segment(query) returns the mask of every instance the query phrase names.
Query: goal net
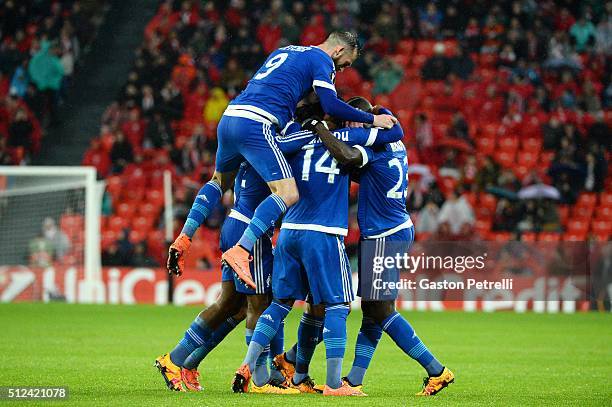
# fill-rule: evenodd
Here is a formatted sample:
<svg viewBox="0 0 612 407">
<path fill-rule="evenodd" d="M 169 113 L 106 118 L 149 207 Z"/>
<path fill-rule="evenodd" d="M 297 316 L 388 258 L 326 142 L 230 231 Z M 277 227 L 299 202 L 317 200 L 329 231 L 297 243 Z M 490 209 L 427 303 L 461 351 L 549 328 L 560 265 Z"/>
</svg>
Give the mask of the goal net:
<svg viewBox="0 0 612 407">
<path fill-rule="evenodd" d="M 102 189 L 97 183 L 95 169 L 91 167 L 0 167 L 0 301 L 27 300 L 73 300 L 64 288 L 65 284 L 58 284 L 55 271 L 65 272 L 70 269 L 84 281 L 93 282 L 100 279 L 100 217 Z"/>
</svg>

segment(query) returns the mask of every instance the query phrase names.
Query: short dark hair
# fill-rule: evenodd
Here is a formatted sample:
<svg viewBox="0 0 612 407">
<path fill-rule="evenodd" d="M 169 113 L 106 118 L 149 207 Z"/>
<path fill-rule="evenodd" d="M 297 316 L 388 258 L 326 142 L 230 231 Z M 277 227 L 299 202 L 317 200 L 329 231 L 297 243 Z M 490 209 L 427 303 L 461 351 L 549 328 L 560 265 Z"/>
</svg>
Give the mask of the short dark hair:
<svg viewBox="0 0 612 407">
<path fill-rule="evenodd" d="M 370 102 L 365 98 L 361 96 L 355 96 L 350 98 L 347 102 L 348 104 L 357 109 L 361 110 L 365 112 L 369 112 L 371 113 L 373 108 Z"/>
<path fill-rule="evenodd" d="M 339 42 L 344 44 L 350 48 L 355 50 L 359 55 L 361 52 L 361 45 L 357 34 L 353 32 L 347 31 L 334 31 L 329 35 L 327 40 L 330 40 L 335 42 Z"/>
</svg>

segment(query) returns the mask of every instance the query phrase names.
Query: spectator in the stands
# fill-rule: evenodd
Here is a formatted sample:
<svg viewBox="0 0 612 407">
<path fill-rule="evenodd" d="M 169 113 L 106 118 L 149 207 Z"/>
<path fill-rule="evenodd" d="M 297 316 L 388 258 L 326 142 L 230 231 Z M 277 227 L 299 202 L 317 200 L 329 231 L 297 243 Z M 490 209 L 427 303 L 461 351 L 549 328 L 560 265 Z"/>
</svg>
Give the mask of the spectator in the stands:
<svg viewBox="0 0 612 407">
<path fill-rule="evenodd" d="M 390 93 L 400 84 L 404 72 L 403 68 L 389 57 L 386 57 L 376 64 L 371 69 L 370 74 L 374 82 L 374 87 L 372 91 L 373 96 L 381 93 L 386 94 Z"/>
<path fill-rule="evenodd" d="M 206 103 L 203 114 L 204 114 L 204 120 L 207 122 L 218 123 L 229 102 L 229 100 L 226 94 L 223 89 L 219 87 L 214 87 L 210 92 L 210 97 Z"/>
<path fill-rule="evenodd" d="M 429 58 L 425 63 L 421 71 L 422 77 L 426 80 L 444 80 L 450 72 L 449 58 L 444 55 L 445 51 L 445 45 L 439 42 L 434 45 L 434 55 Z"/>
<path fill-rule="evenodd" d="M 481 191 L 496 184 L 499 174 L 499 165 L 489 156 L 485 156 L 483 165 L 476 177 L 476 183 L 478 187 Z"/>
<path fill-rule="evenodd" d="M 425 151 L 433 147 L 433 135 L 432 126 L 426 114 L 422 113 L 418 113 L 415 118 L 415 125 L 416 129 L 415 133 L 415 137 L 419 151 Z"/>
<path fill-rule="evenodd" d="M 105 178 L 109 174 L 111 167 L 111 162 L 109 154 L 107 150 L 103 148 L 100 142 L 99 138 L 92 138 L 90 148 L 86 152 L 81 165 L 88 166 L 94 166 L 96 169 L 98 178 Z"/>
<path fill-rule="evenodd" d="M 435 36 L 438 32 L 441 24 L 443 20 L 443 15 L 438 9 L 436 3 L 432 2 L 428 2 L 425 7 L 420 9 L 418 14 L 419 16 L 419 28 L 422 36 L 431 38 Z"/>
<path fill-rule="evenodd" d="M 9 139 L 8 145 L 11 147 L 22 147 L 26 151 L 30 151 L 32 144 L 32 138 L 33 126 L 28 118 L 27 113 L 23 108 L 19 108 L 15 114 L 14 118 L 9 127 Z"/>
<path fill-rule="evenodd" d="M 593 141 L 601 146 L 605 149 L 610 150 L 612 144 L 612 140 L 610 128 L 608 124 L 604 120 L 604 115 L 603 111 L 598 111 L 595 116 L 595 122 L 591 126 L 588 131 L 588 139 Z"/>
<path fill-rule="evenodd" d="M 589 47 L 593 46 L 595 43 L 595 28 L 592 22 L 587 20 L 583 14 L 572 26 L 569 32 L 572 40 L 575 45 L 576 51 L 581 52 L 585 51 Z"/>
<path fill-rule="evenodd" d="M 148 125 L 145 132 L 145 145 L 156 148 L 161 148 L 165 146 L 172 145 L 174 141 L 174 134 L 169 121 L 163 116 L 161 112 L 157 111 L 153 114 L 153 119 Z"/>
<path fill-rule="evenodd" d="M 473 72 L 474 68 L 474 63 L 469 55 L 465 51 L 462 47 L 458 47 L 457 54 L 449 59 L 450 72 L 454 74 L 459 78 L 463 80 L 467 80 Z"/>
<path fill-rule="evenodd" d="M 37 87 L 45 96 L 45 100 L 46 108 L 50 114 L 49 118 L 52 123 L 56 118 L 56 112 L 60 90 L 64 74 L 64 68 L 60 60 L 57 55 L 59 51 L 56 45 L 52 45 L 48 40 L 42 40 L 40 46 L 40 50 L 34 55 L 30 61 L 28 70 L 30 76 Z"/>
<path fill-rule="evenodd" d="M 474 213 L 472 208 L 463 195 L 462 196 L 458 190 L 452 190 L 448 198 L 443 204 L 438 215 L 438 220 L 439 224 L 445 223 L 449 223 L 451 233 L 456 236 L 464 227 L 464 225 L 473 225 L 475 220 Z"/>
<path fill-rule="evenodd" d="M 439 219 L 439 209 L 437 205 L 432 201 L 428 201 L 422 209 L 418 212 L 416 228 L 421 232 L 426 233 L 436 233 L 438 229 Z"/>
<path fill-rule="evenodd" d="M 148 267 L 152 268 L 159 267 L 159 264 L 151 257 L 147 253 L 147 248 L 145 242 L 140 242 L 134 245 L 134 250 L 131 259 L 130 265 L 133 267 Z"/>
<path fill-rule="evenodd" d="M 69 240 L 65 233 L 58 228 L 54 218 L 48 217 L 44 219 L 42 227 L 42 235 L 52 248 L 53 254 L 55 260 L 60 260 L 67 254 L 70 249 L 71 245 Z"/>
<path fill-rule="evenodd" d="M 132 146 L 121 131 L 117 131 L 115 135 L 115 139 L 110 153 L 110 157 L 112 162 L 113 168 L 113 173 L 119 173 L 125 168 L 127 164 L 133 162 L 134 158 L 134 152 Z"/>
</svg>

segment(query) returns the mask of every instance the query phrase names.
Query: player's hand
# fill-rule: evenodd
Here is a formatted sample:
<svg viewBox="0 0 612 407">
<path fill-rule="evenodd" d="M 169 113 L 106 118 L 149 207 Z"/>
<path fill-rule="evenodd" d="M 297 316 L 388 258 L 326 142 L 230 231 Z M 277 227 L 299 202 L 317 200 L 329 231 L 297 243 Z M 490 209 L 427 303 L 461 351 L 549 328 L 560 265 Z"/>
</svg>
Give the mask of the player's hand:
<svg viewBox="0 0 612 407">
<path fill-rule="evenodd" d="M 310 131 L 314 133 L 316 132 L 316 126 L 319 124 L 323 124 L 327 129 L 327 126 L 325 122 L 318 119 L 319 118 L 312 117 L 307 119 L 303 122 L 301 124 L 302 129 Z"/>
<path fill-rule="evenodd" d="M 168 256 L 167 265 L 167 269 L 169 274 L 174 274 L 178 276 L 182 275 L 185 268 L 185 257 L 188 252 L 191 245 L 191 240 L 185 233 L 181 233 L 170 247 Z"/>
<path fill-rule="evenodd" d="M 396 118 L 390 115 L 386 114 L 381 114 L 383 115 L 374 115 L 374 119 L 373 124 L 374 127 L 379 127 L 383 128 L 388 129 L 392 127 L 398 122 Z"/>
</svg>

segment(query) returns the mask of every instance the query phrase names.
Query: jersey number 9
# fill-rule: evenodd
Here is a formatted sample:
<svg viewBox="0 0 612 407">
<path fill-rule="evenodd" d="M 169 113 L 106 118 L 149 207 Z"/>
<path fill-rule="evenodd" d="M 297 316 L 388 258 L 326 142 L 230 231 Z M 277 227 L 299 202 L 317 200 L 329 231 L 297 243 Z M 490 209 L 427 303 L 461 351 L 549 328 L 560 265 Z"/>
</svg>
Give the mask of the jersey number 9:
<svg viewBox="0 0 612 407">
<path fill-rule="evenodd" d="M 272 72 L 283 64 L 288 57 L 288 53 L 281 53 L 268 60 L 264 66 L 266 70 L 257 74 L 253 78 L 257 80 L 262 79 L 266 77 Z"/>
</svg>

